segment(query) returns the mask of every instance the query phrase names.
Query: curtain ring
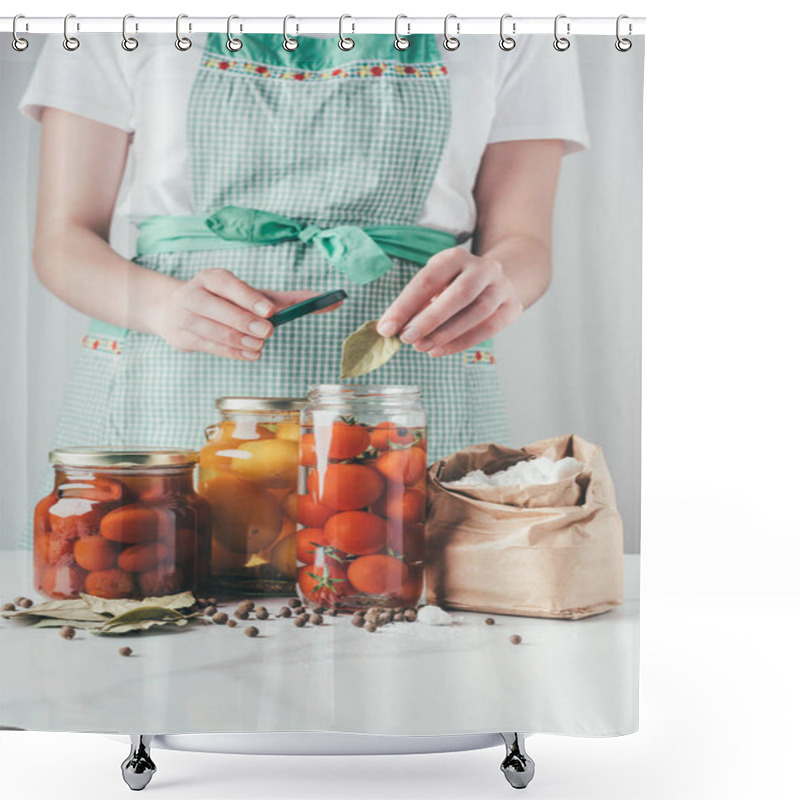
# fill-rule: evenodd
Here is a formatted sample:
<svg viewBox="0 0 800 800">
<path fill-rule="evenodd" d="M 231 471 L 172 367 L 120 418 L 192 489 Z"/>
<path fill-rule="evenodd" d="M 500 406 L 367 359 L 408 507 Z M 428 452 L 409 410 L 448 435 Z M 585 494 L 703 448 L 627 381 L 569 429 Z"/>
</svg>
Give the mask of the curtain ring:
<svg viewBox="0 0 800 800">
<path fill-rule="evenodd" d="M 445 49 L 451 52 L 457 50 L 460 46 L 460 40 L 455 36 L 451 36 L 449 33 L 449 21 L 458 17 L 454 14 L 448 14 L 444 19 L 444 34 L 443 45 Z M 456 21 L 456 34 L 460 34 L 460 22 Z"/>
<path fill-rule="evenodd" d="M 291 37 L 288 33 L 288 26 L 289 20 L 297 19 L 292 15 L 288 15 L 284 17 L 283 26 L 283 49 L 290 52 L 297 50 L 299 43 L 297 39 Z M 297 26 L 297 30 L 299 30 L 299 26 Z"/>
<path fill-rule="evenodd" d="M 554 24 L 554 40 L 553 45 L 556 50 L 560 52 L 563 52 L 569 49 L 571 42 L 566 36 L 560 36 L 558 29 L 560 19 L 567 19 L 567 15 L 560 14 L 555 17 Z M 567 21 L 566 28 L 566 35 L 569 35 L 571 31 L 571 24 Z"/>
<path fill-rule="evenodd" d="M 231 31 L 231 24 L 234 19 L 239 19 L 238 15 L 232 15 L 228 17 L 227 26 L 227 38 L 226 47 L 231 52 L 238 52 L 243 47 L 243 43 L 241 39 L 233 37 Z"/>
<path fill-rule="evenodd" d="M 355 42 L 352 38 L 343 36 L 343 24 L 345 19 L 353 19 L 349 14 L 343 14 L 339 20 L 339 41 L 338 45 L 341 50 L 346 51 L 352 50 L 355 46 Z M 355 25 L 351 22 L 352 32 L 355 32 Z"/>
<path fill-rule="evenodd" d="M 407 15 L 401 14 L 396 16 L 394 29 L 395 37 L 394 47 L 399 51 L 403 51 L 408 49 L 410 45 L 410 40 L 404 37 L 399 35 L 399 21 L 402 19 L 407 19 Z M 410 24 L 406 22 L 407 26 L 407 35 L 410 35 Z"/>
<path fill-rule="evenodd" d="M 28 40 L 18 35 L 17 30 L 17 24 L 19 19 L 25 19 L 24 15 L 19 14 L 14 16 L 12 24 L 12 46 L 15 51 L 21 52 L 27 49 L 29 45 Z M 27 30 L 27 23 L 26 28 Z"/>
<path fill-rule="evenodd" d="M 135 15 L 127 14 L 123 17 L 122 26 L 122 40 L 121 45 L 124 50 L 131 52 L 137 49 L 139 44 L 138 39 L 127 34 L 127 23 L 129 19 L 133 19 Z M 138 31 L 138 23 L 134 26 Z"/>
<path fill-rule="evenodd" d="M 182 19 L 188 18 L 188 14 L 179 14 L 176 19 L 176 38 L 175 45 L 178 50 L 182 51 L 186 51 L 190 49 L 192 45 L 191 39 L 181 34 L 180 25 Z M 189 30 L 191 33 L 191 23 L 189 23 Z"/>
<path fill-rule="evenodd" d="M 502 50 L 507 51 L 513 50 L 516 45 L 516 40 L 511 36 L 504 33 L 505 20 L 513 18 L 511 14 L 503 14 L 500 19 L 500 37 L 499 46 Z M 512 21 L 512 33 L 516 34 L 516 23 Z"/>
<path fill-rule="evenodd" d="M 69 35 L 68 26 L 70 19 L 73 19 L 77 16 L 74 14 L 67 14 L 64 19 L 64 33 L 63 48 L 71 52 L 77 50 L 80 45 L 80 41 L 75 37 Z M 76 30 L 79 30 L 79 26 L 76 22 Z"/>
<path fill-rule="evenodd" d="M 616 24 L 616 37 L 615 48 L 621 52 L 628 52 L 632 47 L 632 41 L 628 38 L 623 38 L 621 35 L 621 20 L 630 18 L 626 15 L 621 15 L 617 17 Z M 628 35 L 632 34 L 632 25 L 628 22 Z"/>
</svg>

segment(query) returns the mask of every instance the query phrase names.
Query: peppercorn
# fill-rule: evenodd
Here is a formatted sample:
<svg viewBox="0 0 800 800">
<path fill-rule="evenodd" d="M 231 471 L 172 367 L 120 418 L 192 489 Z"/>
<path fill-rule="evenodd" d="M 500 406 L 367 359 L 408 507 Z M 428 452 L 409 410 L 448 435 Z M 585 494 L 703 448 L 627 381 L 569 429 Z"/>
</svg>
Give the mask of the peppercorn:
<svg viewBox="0 0 800 800">
<path fill-rule="evenodd" d="M 30 598 L 22 597 L 17 604 L 23 609 L 27 609 L 33 606 L 33 602 Z"/>
<path fill-rule="evenodd" d="M 2 611 L 4 612 L 15 611 L 16 609 L 14 603 L 5 603 L 2 607 Z"/>
<path fill-rule="evenodd" d="M 228 616 L 225 612 L 217 611 L 212 617 L 213 622 L 219 625 L 225 624 L 228 620 Z"/>
<path fill-rule="evenodd" d="M 133 652 L 131 648 L 127 646 L 123 647 L 121 647 L 118 652 L 120 656 L 127 657 L 131 656 Z"/>
<path fill-rule="evenodd" d="M 302 604 L 301 600 L 300 600 L 296 598 L 291 598 L 288 602 L 289 607 L 293 608 L 297 608 L 301 606 Z"/>
<path fill-rule="evenodd" d="M 244 631 L 245 635 L 249 637 L 256 637 L 259 635 L 259 631 L 257 627 L 253 626 L 248 626 Z"/>
<path fill-rule="evenodd" d="M 269 612 L 264 606 L 260 606 L 255 609 L 255 615 L 257 619 L 261 620 L 265 620 L 269 618 Z"/>
<path fill-rule="evenodd" d="M 320 614 L 314 613 L 316 614 L 311 615 L 310 620 L 311 625 L 323 625 L 323 616 Z"/>
<path fill-rule="evenodd" d="M 237 624 L 238 624 L 236 620 L 231 618 L 232 619 L 228 619 L 226 624 L 227 626 L 232 628 L 237 626 Z"/>
<path fill-rule="evenodd" d="M 522 641 L 522 637 L 518 635 L 514 634 L 509 637 L 509 639 L 510 643 L 516 645 L 521 643 Z"/>
<path fill-rule="evenodd" d="M 357 627 L 364 627 L 365 623 L 365 620 L 363 616 L 356 614 L 351 618 L 351 624 Z"/>
<path fill-rule="evenodd" d="M 486 625 L 487 625 L 491 626 L 495 624 L 495 619 L 490 617 L 486 617 L 484 621 Z"/>
<path fill-rule="evenodd" d="M 368 622 L 370 623 L 366 623 L 365 628 L 366 631 L 372 633 L 377 631 L 377 627 L 379 627 L 373 622 Z"/>
<path fill-rule="evenodd" d="M 70 640 L 74 638 L 76 632 L 74 627 L 67 625 L 65 625 L 60 628 L 59 635 L 63 638 Z"/>
<path fill-rule="evenodd" d="M 213 617 L 217 612 L 217 608 L 214 606 L 207 606 L 205 609 L 204 614 L 207 616 Z"/>
<path fill-rule="evenodd" d="M 291 617 L 291 612 L 288 607 L 284 606 L 278 611 L 277 616 L 281 618 L 286 618 Z"/>
</svg>

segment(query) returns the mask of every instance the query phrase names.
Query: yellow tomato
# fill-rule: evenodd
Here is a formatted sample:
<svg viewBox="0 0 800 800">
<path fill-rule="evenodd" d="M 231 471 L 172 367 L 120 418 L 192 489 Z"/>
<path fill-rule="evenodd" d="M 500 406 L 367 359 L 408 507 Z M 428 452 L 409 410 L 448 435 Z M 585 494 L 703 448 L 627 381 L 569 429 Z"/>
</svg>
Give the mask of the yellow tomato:
<svg viewBox="0 0 800 800">
<path fill-rule="evenodd" d="M 293 578 L 296 574 L 296 566 L 297 558 L 296 547 L 297 547 L 295 534 L 282 539 L 274 545 L 269 554 L 269 561 L 274 568 L 282 575 Z"/>
<path fill-rule="evenodd" d="M 287 517 L 294 521 L 297 521 L 297 492 L 292 492 L 287 494 L 283 501 L 282 508 Z"/>
<path fill-rule="evenodd" d="M 248 442 L 239 446 L 238 451 L 246 457 L 233 459 L 231 465 L 233 473 L 248 481 L 275 488 L 291 488 L 296 486 L 298 477 L 299 449 L 297 443 L 289 440 L 276 438 Z"/>
<path fill-rule="evenodd" d="M 299 442 L 300 436 L 300 431 L 299 424 L 294 422 L 282 422 L 277 425 L 276 432 L 277 438 L 295 442 Z"/>
</svg>

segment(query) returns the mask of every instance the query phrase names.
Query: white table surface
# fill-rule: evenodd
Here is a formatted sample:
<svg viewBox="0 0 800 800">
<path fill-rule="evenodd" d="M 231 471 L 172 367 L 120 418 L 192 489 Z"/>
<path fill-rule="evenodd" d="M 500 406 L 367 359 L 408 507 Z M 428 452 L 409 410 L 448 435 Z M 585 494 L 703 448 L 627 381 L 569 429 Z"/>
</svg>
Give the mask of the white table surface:
<svg viewBox="0 0 800 800">
<path fill-rule="evenodd" d="M 32 629 L 13 620 L 0 620 L 0 725 L 33 730 L 120 733 L 185 733 L 325 730 L 376 734 L 425 735 L 514 730 L 596 736 L 629 733 L 637 728 L 638 662 L 638 555 L 626 557 L 626 601 L 622 606 L 601 615 L 577 621 L 548 620 L 492 614 L 497 624 L 486 626 L 483 613 L 455 612 L 453 627 L 432 627 L 417 623 L 396 623 L 371 634 L 350 624 L 350 616 L 325 617 L 325 625 L 297 628 L 287 619 L 239 622 L 237 629 L 214 625 L 112 637 L 79 630 L 72 641 L 60 638 L 57 629 Z M 0 594 L 4 603 L 18 595 L 31 595 L 30 552 L 1 551 Z M 273 614 L 286 601 L 272 597 L 263 602 Z M 258 638 L 246 638 L 242 629 L 253 623 L 261 630 Z M 132 647 L 134 655 L 125 659 L 117 653 L 123 644 Z M 508 641 L 510 634 L 521 634 L 524 643 L 514 646 Z"/>
</svg>

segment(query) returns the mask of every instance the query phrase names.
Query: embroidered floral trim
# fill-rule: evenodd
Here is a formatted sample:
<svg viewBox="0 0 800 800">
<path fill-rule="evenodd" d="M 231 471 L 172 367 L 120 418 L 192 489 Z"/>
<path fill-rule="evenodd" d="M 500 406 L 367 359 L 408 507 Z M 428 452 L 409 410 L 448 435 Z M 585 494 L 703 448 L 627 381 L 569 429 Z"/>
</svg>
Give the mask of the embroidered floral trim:
<svg viewBox="0 0 800 800">
<path fill-rule="evenodd" d="M 122 351 L 122 341 L 104 337 L 97 337 L 86 334 L 82 340 L 82 346 L 88 349 L 119 355 Z"/>
<path fill-rule="evenodd" d="M 464 353 L 464 363 L 473 365 L 478 364 L 484 365 L 482 364 L 492 365 L 496 363 L 496 359 L 493 352 L 486 350 L 469 350 Z"/>
<path fill-rule="evenodd" d="M 257 63 L 232 60 L 206 53 L 203 63 L 203 67 L 225 71 L 235 74 L 251 75 L 266 78 L 305 81 L 318 81 L 339 78 L 363 78 L 393 76 L 412 78 L 434 78 L 447 74 L 447 68 L 442 64 L 420 64 L 416 65 L 388 62 L 355 62 L 342 67 L 319 71 L 300 71 L 279 66 L 270 66 Z"/>
</svg>

